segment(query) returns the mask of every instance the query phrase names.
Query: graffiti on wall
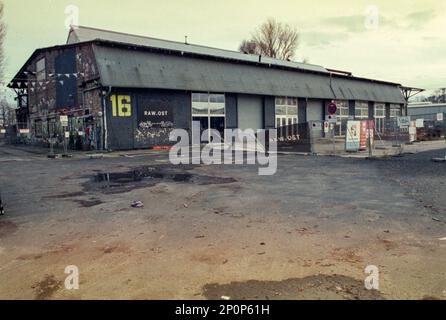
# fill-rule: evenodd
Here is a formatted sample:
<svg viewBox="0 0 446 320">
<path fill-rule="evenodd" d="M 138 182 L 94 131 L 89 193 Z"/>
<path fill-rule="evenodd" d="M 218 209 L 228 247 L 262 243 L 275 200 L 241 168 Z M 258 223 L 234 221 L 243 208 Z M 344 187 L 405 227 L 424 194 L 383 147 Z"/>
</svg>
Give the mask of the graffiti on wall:
<svg viewBox="0 0 446 320">
<path fill-rule="evenodd" d="M 169 145 L 169 133 L 173 130 L 174 124 L 173 108 L 167 99 L 155 98 L 145 99 L 141 99 L 138 108 L 137 120 L 138 125 L 136 131 L 135 137 L 136 143 L 142 146 L 147 145 L 155 146 L 156 145 Z"/>
<path fill-rule="evenodd" d="M 169 135 L 173 128 L 174 127 L 173 122 L 164 122 L 155 124 L 149 121 L 145 121 L 139 123 L 137 128 L 135 132 L 135 138 L 136 142 L 140 143 L 144 143 L 149 141 L 153 144 L 166 143 L 169 141 Z"/>
</svg>

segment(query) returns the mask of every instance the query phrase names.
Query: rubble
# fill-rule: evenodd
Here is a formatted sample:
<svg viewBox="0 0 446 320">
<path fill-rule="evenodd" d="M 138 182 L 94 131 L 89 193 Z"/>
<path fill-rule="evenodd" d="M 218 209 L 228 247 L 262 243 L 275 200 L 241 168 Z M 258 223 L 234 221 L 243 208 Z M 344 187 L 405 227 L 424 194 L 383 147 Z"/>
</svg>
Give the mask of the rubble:
<svg viewBox="0 0 446 320">
<path fill-rule="evenodd" d="M 141 201 L 136 201 L 132 203 L 131 207 L 136 208 L 143 208 L 144 206 L 143 202 Z"/>
</svg>

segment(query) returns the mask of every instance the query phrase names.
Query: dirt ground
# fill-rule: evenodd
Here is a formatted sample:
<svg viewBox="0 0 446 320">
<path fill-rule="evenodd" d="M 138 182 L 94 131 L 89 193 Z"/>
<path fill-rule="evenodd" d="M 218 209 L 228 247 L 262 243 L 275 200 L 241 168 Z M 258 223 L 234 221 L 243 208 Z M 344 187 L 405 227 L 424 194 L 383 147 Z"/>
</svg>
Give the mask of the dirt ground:
<svg viewBox="0 0 446 320">
<path fill-rule="evenodd" d="M 275 176 L 258 176 L 256 166 L 198 166 L 176 167 L 169 165 L 166 153 L 143 152 L 126 155 L 117 153 L 98 160 L 79 155 L 71 159 L 50 160 L 34 149 L 2 145 L 0 149 L 0 187 L 6 206 L 6 215 L 0 218 L 0 299 L 220 299 L 223 295 L 235 299 L 446 299 L 446 242 L 439 239 L 446 236 L 446 164 L 430 162 L 432 157 L 446 154 L 444 149 L 382 160 L 369 160 L 337 157 L 280 155 Z M 364 289 L 365 267 L 376 264 L 380 273 L 380 291 Z M 80 290 L 65 290 L 65 267 L 76 265 L 80 272 Z M 144 208 L 132 208 L 131 204 L 136 200 L 144 202 Z"/>
</svg>

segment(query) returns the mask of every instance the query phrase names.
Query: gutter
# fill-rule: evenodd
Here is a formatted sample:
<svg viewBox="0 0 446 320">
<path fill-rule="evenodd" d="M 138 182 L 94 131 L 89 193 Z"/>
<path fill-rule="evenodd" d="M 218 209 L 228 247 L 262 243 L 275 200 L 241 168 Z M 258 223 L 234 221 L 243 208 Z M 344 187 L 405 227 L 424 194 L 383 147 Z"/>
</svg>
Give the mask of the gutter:
<svg viewBox="0 0 446 320">
<path fill-rule="evenodd" d="M 336 96 L 335 92 L 332 86 L 332 77 L 333 73 L 330 72 L 330 88 L 332 92 L 333 96 L 335 100 L 337 99 Z"/>
<path fill-rule="evenodd" d="M 109 98 L 112 91 L 112 87 L 110 86 L 109 85 L 108 90 L 104 95 L 104 91 L 103 90 L 102 107 L 102 112 L 103 114 L 102 119 L 103 131 L 102 136 L 103 146 L 102 150 L 108 150 L 108 133 L 107 122 L 106 103 L 106 99 Z"/>
</svg>

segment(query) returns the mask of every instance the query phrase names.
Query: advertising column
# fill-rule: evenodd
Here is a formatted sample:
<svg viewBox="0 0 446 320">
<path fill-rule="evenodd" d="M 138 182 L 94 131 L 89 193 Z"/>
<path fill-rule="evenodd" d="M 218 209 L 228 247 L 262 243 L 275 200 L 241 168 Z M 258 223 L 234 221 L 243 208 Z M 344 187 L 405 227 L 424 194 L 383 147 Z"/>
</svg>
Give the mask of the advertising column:
<svg viewBox="0 0 446 320">
<path fill-rule="evenodd" d="M 362 151 L 367 150 L 368 146 L 369 137 L 370 135 L 370 145 L 373 146 L 374 144 L 374 121 L 372 120 L 362 120 L 361 123 L 360 145 L 360 150 Z"/>
</svg>

